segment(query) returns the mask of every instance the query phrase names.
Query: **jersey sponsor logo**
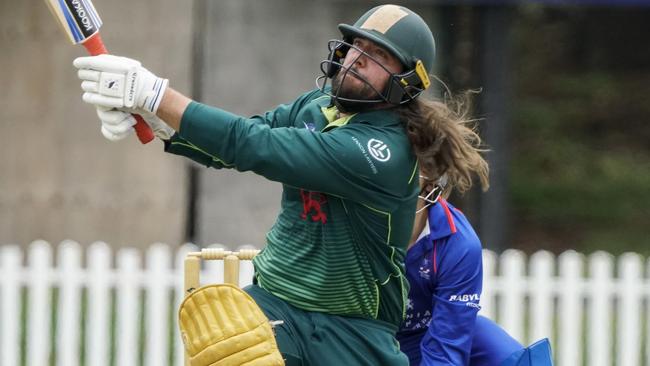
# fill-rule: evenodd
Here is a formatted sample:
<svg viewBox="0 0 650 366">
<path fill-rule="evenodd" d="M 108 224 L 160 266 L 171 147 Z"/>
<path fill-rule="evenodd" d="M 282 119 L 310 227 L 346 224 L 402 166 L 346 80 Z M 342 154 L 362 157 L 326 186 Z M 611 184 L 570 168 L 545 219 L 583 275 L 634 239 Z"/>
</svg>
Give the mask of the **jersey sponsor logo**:
<svg viewBox="0 0 650 366">
<path fill-rule="evenodd" d="M 478 294 L 462 294 L 460 295 L 451 295 L 449 299 L 450 302 L 469 302 L 474 301 L 479 302 L 480 298 Z"/>
<path fill-rule="evenodd" d="M 423 312 L 416 312 L 410 311 L 407 313 L 406 318 L 403 324 L 403 328 L 410 329 L 410 330 L 425 329 L 429 327 L 432 319 L 432 314 L 430 310 L 426 310 Z"/>
<path fill-rule="evenodd" d="M 356 137 L 352 137 L 352 139 L 363 155 L 374 175 L 375 174 L 379 173 L 375 165 L 369 155 L 366 151 L 363 146 L 360 142 Z"/>
<path fill-rule="evenodd" d="M 380 140 L 372 139 L 368 141 L 367 147 L 370 154 L 374 159 L 381 162 L 385 162 L 389 160 L 391 156 L 390 150 L 386 144 Z"/>
</svg>

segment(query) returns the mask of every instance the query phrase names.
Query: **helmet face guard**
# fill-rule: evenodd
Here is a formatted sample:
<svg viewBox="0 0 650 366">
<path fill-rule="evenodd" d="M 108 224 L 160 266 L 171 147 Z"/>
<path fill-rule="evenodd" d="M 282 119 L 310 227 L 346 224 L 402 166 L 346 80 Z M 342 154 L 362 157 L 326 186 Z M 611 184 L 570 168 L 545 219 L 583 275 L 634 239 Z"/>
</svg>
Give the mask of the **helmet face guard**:
<svg viewBox="0 0 650 366">
<path fill-rule="evenodd" d="M 381 104 L 398 105 L 409 102 L 421 94 L 428 85 L 428 78 L 424 81 L 417 67 L 400 74 L 390 72 L 383 64 L 369 54 L 345 40 L 329 40 L 328 45 L 329 53 L 328 58 L 320 62 L 320 68 L 323 74 L 316 79 L 317 86 L 324 93 L 330 96 L 335 103 L 343 105 L 352 104 L 359 106 L 367 105 L 365 109 L 371 109 L 373 105 Z M 386 86 L 383 90 L 377 90 L 367 79 L 351 68 L 361 56 L 380 66 L 389 76 Z M 358 99 L 341 96 L 341 87 L 349 75 L 361 81 L 376 94 L 368 99 Z M 343 62 L 350 48 L 358 51 L 358 56 L 346 67 Z M 339 78 L 338 83 L 338 88 L 334 88 L 333 82 L 335 78 Z M 328 89 L 328 85 L 333 87 Z"/>
<path fill-rule="evenodd" d="M 448 176 L 444 173 L 438 180 L 437 182 L 433 183 L 433 187 L 429 189 L 432 183 L 427 183 L 422 187 L 420 192 L 418 198 L 425 202 L 423 207 L 416 211 L 416 214 L 424 210 L 433 205 L 435 205 L 442 196 L 447 186 L 448 180 Z M 427 177 L 420 175 L 420 179 L 429 180 Z"/>
<path fill-rule="evenodd" d="M 391 4 L 374 7 L 361 16 L 353 25 L 339 24 L 338 28 L 342 35 L 343 40 L 329 41 L 329 56 L 320 65 L 323 75 L 317 78 L 317 85 L 322 92 L 330 95 L 337 106 L 357 111 L 375 109 L 380 105 L 395 106 L 409 102 L 418 97 L 431 84 L 427 72 L 432 70 L 435 56 L 435 40 L 426 22 L 418 15 L 405 7 Z M 367 60 L 381 66 L 389 75 L 387 83 L 383 90 L 378 90 L 354 70 L 355 60 L 348 60 L 349 67 L 343 66 L 343 60 L 352 48 Z M 352 44 L 356 38 L 365 39 L 384 49 L 402 64 L 404 72 L 398 74 L 389 72 L 379 61 Z M 341 87 L 348 76 L 354 77 L 365 84 L 359 92 L 358 98 L 353 98 L 349 95 L 341 95 Z M 327 89 L 328 79 L 331 83 L 332 89 Z"/>
</svg>

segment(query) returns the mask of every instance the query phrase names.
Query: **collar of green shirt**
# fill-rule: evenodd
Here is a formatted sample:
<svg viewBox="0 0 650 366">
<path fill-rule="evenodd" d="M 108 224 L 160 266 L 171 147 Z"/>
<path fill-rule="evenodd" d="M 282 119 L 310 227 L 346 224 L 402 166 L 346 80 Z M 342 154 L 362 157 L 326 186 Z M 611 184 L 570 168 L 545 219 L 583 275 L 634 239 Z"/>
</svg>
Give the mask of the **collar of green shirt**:
<svg viewBox="0 0 650 366">
<path fill-rule="evenodd" d="M 367 121 L 374 125 L 383 127 L 395 125 L 400 123 L 398 114 L 396 113 L 394 108 L 377 110 L 373 111 L 358 113 L 341 117 L 339 117 L 339 112 L 336 106 L 332 104 L 330 98 L 324 98 L 317 102 L 320 106 L 322 112 L 329 124 L 323 128 L 322 132 L 328 131 L 334 128 L 343 126 L 349 123 L 354 118 L 356 123 L 357 122 Z"/>
</svg>

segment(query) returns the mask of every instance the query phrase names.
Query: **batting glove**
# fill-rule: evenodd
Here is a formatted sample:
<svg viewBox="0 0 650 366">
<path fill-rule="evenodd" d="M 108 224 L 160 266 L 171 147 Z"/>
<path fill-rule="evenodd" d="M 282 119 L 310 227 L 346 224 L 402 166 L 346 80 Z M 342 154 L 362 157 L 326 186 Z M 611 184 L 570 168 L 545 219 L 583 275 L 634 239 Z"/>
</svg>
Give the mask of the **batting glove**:
<svg viewBox="0 0 650 366">
<path fill-rule="evenodd" d="M 104 137 L 111 141 L 118 141 L 123 139 L 134 131 L 133 127 L 137 122 L 131 113 L 116 109 L 97 105 L 97 114 L 101 121 L 101 131 Z M 159 118 L 155 115 L 151 113 L 143 113 L 141 116 L 151 128 L 156 136 L 163 140 L 169 140 L 175 131 Z"/>
<path fill-rule="evenodd" d="M 82 81 L 81 87 L 84 92 L 83 97 L 84 102 L 108 108 L 127 108 L 141 114 L 146 112 L 155 114 L 161 101 L 168 84 L 168 79 L 159 78 L 142 66 L 140 62 L 132 59 L 110 55 L 101 55 L 89 57 L 80 57 L 74 60 L 73 65 L 78 69 L 78 76 Z"/>
</svg>

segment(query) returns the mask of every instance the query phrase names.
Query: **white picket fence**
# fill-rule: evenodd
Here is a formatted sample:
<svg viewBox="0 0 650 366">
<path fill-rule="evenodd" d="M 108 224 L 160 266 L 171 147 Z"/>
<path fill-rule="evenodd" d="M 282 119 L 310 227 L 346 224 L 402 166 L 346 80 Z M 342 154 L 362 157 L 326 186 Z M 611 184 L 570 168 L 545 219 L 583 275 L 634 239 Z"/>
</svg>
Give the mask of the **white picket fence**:
<svg viewBox="0 0 650 366">
<path fill-rule="evenodd" d="M 141 365 L 153 366 L 182 365 L 182 348 L 176 325 L 176 310 L 182 298 L 182 263 L 185 253 L 196 249 L 192 244 L 175 249 L 162 244 L 154 244 L 144 253 L 132 248 L 121 249 L 115 253 L 104 243 L 94 243 L 85 250 L 76 242 L 66 241 L 55 248 L 46 242 L 38 241 L 31 244 L 26 254 L 17 246 L 0 246 L 0 365 L 122 366 Z M 630 252 L 617 258 L 600 251 L 587 257 L 572 250 L 556 257 L 541 250 L 528 258 L 520 251 L 508 250 L 500 256 L 484 250 L 484 289 L 482 314 L 495 319 L 524 344 L 547 336 L 552 340 L 556 366 L 650 365 L 650 340 L 648 336 L 650 281 L 644 275 L 644 258 Z M 222 262 L 210 260 L 203 269 L 202 282 L 222 282 Z M 243 261 L 240 274 L 241 286 L 251 282 L 253 265 Z"/>
</svg>

